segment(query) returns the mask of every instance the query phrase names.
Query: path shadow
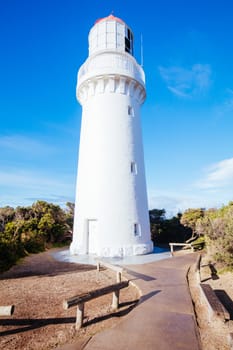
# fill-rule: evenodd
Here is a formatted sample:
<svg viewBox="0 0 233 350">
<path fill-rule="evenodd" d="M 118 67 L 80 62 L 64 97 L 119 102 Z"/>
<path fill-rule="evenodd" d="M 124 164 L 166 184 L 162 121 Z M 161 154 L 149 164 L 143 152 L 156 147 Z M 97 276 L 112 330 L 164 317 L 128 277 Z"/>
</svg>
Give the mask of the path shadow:
<svg viewBox="0 0 233 350">
<path fill-rule="evenodd" d="M 200 267 L 206 267 L 208 266 L 210 270 L 211 275 L 209 275 L 211 276 L 201 280 L 203 281 L 201 282 L 206 282 L 210 280 L 215 280 L 219 279 L 219 277 L 217 273 L 217 271 L 214 265 L 215 264 L 208 263 L 210 264 L 203 265 Z"/>
<path fill-rule="evenodd" d="M 18 328 L 13 329 L 4 331 L 0 331 L 0 336 L 14 335 L 15 334 L 25 332 L 43 327 L 54 324 L 64 324 L 73 323 L 73 325 L 76 321 L 76 317 L 65 317 L 63 318 L 58 318 L 38 319 L 1 319 L 0 322 L 0 326 L 18 326 Z"/>
<path fill-rule="evenodd" d="M 120 310 L 116 312 L 112 312 L 112 313 L 97 317 L 93 319 L 86 321 L 83 326 L 86 327 L 90 325 L 95 324 L 102 321 L 109 319 L 113 317 L 121 317 L 126 315 L 139 303 L 141 304 L 155 295 L 161 292 L 161 290 L 157 290 L 149 293 L 141 297 L 140 300 L 136 300 L 122 303 L 119 304 L 119 308 L 127 306 L 129 306 L 129 307 L 123 310 Z"/>
<path fill-rule="evenodd" d="M 137 278 L 135 279 L 140 279 L 146 281 L 152 281 L 157 279 L 148 275 L 142 274 L 135 271 L 131 270 L 127 268 L 126 270 L 127 272 L 128 273 L 133 276 Z"/>
<path fill-rule="evenodd" d="M 211 278 L 214 280 L 220 279 L 219 278 L 218 274 L 217 276 L 217 271 L 214 265 L 215 264 L 209 264 L 209 266 L 211 273 Z"/>
<path fill-rule="evenodd" d="M 99 316 L 85 322 L 84 321 L 83 327 L 86 327 L 90 325 L 95 324 L 102 321 L 107 320 L 114 317 L 120 317 L 125 316 L 137 305 L 138 301 L 139 300 L 135 300 L 133 301 L 122 303 L 119 304 L 119 308 L 123 307 L 128 306 L 128 308 L 114 312 L 101 316 Z"/>
<path fill-rule="evenodd" d="M 72 263 L 60 262 L 52 262 L 42 266 L 38 264 L 29 266 L 30 265 L 19 265 L 15 266 L 9 270 L 0 274 L 0 280 L 11 279 L 15 279 L 20 278 L 37 276 L 38 277 L 42 277 L 46 276 L 51 277 L 75 272 L 80 273 L 88 271 L 95 270 L 97 266 L 89 265 Z"/>
<path fill-rule="evenodd" d="M 140 304 L 145 302 L 146 301 L 157 294 L 158 294 L 163 290 L 155 290 L 157 291 L 153 291 L 145 295 L 143 295 L 140 299 Z"/>
<path fill-rule="evenodd" d="M 233 302 L 231 298 L 229 296 L 225 291 L 226 290 L 214 290 L 214 291 L 216 295 L 219 299 L 228 312 L 229 312 L 230 316 L 230 320 L 233 320 Z"/>
<path fill-rule="evenodd" d="M 40 328 L 45 327 L 49 325 L 64 324 L 75 324 L 77 318 L 73 317 L 62 317 L 64 318 L 59 318 L 37 319 L 0 319 L 0 326 L 14 326 L 18 327 L 13 329 L 4 331 L 0 331 L 0 337 L 5 336 L 12 335 L 29 331 Z M 125 302 L 119 304 L 119 308 L 124 308 L 124 309 L 101 316 L 95 318 L 84 322 L 83 327 L 86 327 L 93 324 L 115 317 L 121 317 L 127 315 L 137 304 L 139 300 Z"/>
</svg>

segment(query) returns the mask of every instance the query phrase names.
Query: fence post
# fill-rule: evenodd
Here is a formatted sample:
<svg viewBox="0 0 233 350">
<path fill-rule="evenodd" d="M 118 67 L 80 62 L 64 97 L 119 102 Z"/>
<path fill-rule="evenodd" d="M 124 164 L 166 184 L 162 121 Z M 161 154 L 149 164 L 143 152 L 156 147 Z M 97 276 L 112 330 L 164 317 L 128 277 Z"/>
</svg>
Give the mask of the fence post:
<svg viewBox="0 0 233 350">
<path fill-rule="evenodd" d="M 84 314 L 84 303 L 81 303 L 77 305 L 76 323 L 75 326 L 76 330 L 80 329 L 81 328 L 83 324 Z"/>
<path fill-rule="evenodd" d="M 117 281 L 118 283 L 121 282 L 121 274 L 122 276 L 121 272 L 117 272 Z"/>
<path fill-rule="evenodd" d="M 199 254 L 196 260 L 195 267 L 195 271 L 197 278 L 198 283 L 201 283 L 201 265 L 200 267 L 201 263 L 201 254 Z"/>
<path fill-rule="evenodd" d="M 119 307 L 119 298 L 120 290 L 115 291 L 113 292 L 112 305 L 112 310 L 117 310 Z"/>
<path fill-rule="evenodd" d="M 173 255 L 173 244 L 171 243 L 169 243 L 171 252 L 171 255 Z"/>
</svg>

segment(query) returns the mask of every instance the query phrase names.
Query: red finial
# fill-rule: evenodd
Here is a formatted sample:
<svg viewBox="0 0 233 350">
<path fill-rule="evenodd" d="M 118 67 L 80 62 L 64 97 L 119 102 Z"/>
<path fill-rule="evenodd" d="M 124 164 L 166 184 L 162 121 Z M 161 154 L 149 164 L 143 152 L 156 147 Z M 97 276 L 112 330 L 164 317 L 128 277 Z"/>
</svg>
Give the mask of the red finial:
<svg viewBox="0 0 233 350">
<path fill-rule="evenodd" d="M 123 24 L 125 24 L 125 22 L 119 18 L 114 16 L 113 14 L 113 10 L 112 12 L 109 16 L 96 20 L 95 24 L 99 23 L 103 21 L 109 20 L 113 20 L 119 22 Z"/>
</svg>

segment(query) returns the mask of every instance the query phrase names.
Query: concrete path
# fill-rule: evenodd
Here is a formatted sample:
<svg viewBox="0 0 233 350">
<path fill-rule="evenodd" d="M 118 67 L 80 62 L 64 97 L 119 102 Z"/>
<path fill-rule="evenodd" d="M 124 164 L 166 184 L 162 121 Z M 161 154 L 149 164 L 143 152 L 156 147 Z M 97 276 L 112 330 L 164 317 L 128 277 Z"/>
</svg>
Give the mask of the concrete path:
<svg viewBox="0 0 233 350">
<path fill-rule="evenodd" d="M 117 326 L 99 333 L 89 340 L 88 344 L 75 344 L 61 349 L 65 350 L 78 350 L 82 349 L 89 350 L 150 350 L 201 350 L 196 322 L 189 289 L 187 283 L 186 276 L 188 269 L 196 260 L 196 254 L 194 253 L 147 264 L 128 266 L 127 269 L 131 281 L 137 285 L 141 292 L 142 296 L 139 303 Z"/>
</svg>

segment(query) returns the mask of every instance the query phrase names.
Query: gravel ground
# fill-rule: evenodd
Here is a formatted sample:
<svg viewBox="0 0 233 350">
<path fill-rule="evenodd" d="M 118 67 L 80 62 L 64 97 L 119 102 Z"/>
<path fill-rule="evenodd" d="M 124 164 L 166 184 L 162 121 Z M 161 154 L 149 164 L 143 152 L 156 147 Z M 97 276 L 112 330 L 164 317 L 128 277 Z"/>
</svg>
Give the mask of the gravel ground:
<svg viewBox="0 0 233 350">
<path fill-rule="evenodd" d="M 113 313 L 110 308 L 112 296 L 110 294 L 93 300 L 85 304 L 85 326 L 80 330 L 76 332 L 74 327 L 76 311 L 75 307 L 65 311 L 62 306 L 63 300 L 72 296 L 98 288 L 103 287 L 116 282 L 116 274 L 108 270 L 104 270 L 98 273 L 95 266 L 68 263 L 56 261 L 51 254 L 51 250 L 43 253 L 31 255 L 23 260 L 8 271 L 0 275 L 0 305 L 15 305 L 15 311 L 12 317 L 1 317 L 0 322 L 0 349 L 9 350 L 19 349 L 28 350 L 38 350 L 53 349 L 65 343 L 81 342 L 106 328 L 116 325 L 135 305 L 138 298 L 138 291 L 132 286 L 122 290 L 120 294 L 120 308 L 118 312 Z"/>
<path fill-rule="evenodd" d="M 104 296 L 89 302 L 85 306 L 85 323 L 83 328 L 77 332 L 74 328 L 76 309 L 63 310 L 62 301 L 68 297 L 108 285 L 116 282 L 116 274 L 108 270 L 104 270 L 98 273 L 95 266 L 62 262 L 55 260 L 50 253 L 59 250 L 54 250 L 29 256 L 8 271 L 0 275 L 0 305 L 15 304 L 15 311 L 13 316 L 0 318 L 0 349 L 9 350 L 40 350 L 53 349 L 67 343 L 84 342 L 98 332 L 115 325 L 135 306 L 138 299 L 138 291 L 132 286 L 122 290 L 120 298 L 121 306 L 118 312 L 112 313 L 111 308 L 111 295 Z M 217 319 L 209 319 L 207 309 L 202 300 L 196 276 L 192 267 L 190 270 L 188 279 L 198 324 L 202 346 L 202 350 L 229 350 L 228 337 L 229 333 L 233 331 L 233 274 L 229 272 L 220 275 L 214 265 L 209 266 L 208 259 L 204 254 L 201 265 L 201 278 L 203 283 L 209 283 L 219 296 L 223 296 L 223 301 L 231 316 L 231 320 L 225 323 Z"/>
</svg>

